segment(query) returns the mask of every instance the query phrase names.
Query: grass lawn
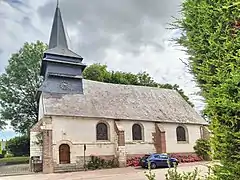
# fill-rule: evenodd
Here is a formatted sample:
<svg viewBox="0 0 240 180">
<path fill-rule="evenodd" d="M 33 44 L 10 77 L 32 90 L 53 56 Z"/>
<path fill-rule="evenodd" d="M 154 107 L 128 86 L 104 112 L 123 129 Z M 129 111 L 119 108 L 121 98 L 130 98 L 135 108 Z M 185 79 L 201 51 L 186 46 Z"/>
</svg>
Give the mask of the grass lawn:
<svg viewBox="0 0 240 180">
<path fill-rule="evenodd" d="M 8 158 L 1 158 L 0 161 L 0 165 L 6 165 L 21 164 L 28 164 L 29 162 L 29 157 L 10 157 Z"/>
</svg>

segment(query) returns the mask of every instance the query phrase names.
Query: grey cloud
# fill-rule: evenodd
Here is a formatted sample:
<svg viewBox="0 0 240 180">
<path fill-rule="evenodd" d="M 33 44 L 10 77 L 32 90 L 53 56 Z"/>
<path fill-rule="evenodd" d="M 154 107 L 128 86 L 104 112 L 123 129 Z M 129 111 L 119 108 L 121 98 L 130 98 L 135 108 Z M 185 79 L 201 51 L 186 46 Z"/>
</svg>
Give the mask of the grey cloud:
<svg viewBox="0 0 240 180">
<path fill-rule="evenodd" d="M 140 48 L 147 45 L 156 48 L 156 51 L 162 51 L 165 47 L 163 42 L 163 38 L 167 24 L 171 20 L 171 16 L 176 16 L 179 8 L 180 0 L 166 0 L 162 1 L 158 0 L 153 0 L 149 1 L 145 0 L 103 0 L 99 1 L 87 0 L 70 0 L 66 1 L 61 1 L 60 5 L 65 23 L 68 27 L 68 31 L 77 28 L 79 41 L 75 41 L 75 45 L 77 45 L 78 52 L 82 53 L 83 57 L 99 60 L 104 58 L 106 49 L 112 48 L 121 52 L 122 53 L 132 53 L 137 56 L 141 53 Z M 38 12 L 43 21 L 51 22 L 56 1 L 54 0 L 46 2 L 48 3 L 38 9 Z"/>
<path fill-rule="evenodd" d="M 12 7 L 17 10 L 23 13 L 25 13 L 22 9 L 22 7 L 28 7 L 26 8 L 30 7 L 26 4 L 28 4 L 28 1 L 27 0 L 23 1 L 19 0 L 2 0 L 7 3 Z"/>
</svg>

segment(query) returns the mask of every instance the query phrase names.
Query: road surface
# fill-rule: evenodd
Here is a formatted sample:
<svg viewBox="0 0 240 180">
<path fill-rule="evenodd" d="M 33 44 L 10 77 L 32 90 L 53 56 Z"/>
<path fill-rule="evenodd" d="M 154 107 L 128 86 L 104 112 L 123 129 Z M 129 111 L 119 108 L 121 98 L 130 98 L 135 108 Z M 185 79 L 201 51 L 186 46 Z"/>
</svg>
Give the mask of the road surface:
<svg viewBox="0 0 240 180">
<path fill-rule="evenodd" d="M 43 174 L 38 174 L 24 175 L 18 176 L 0 177 L 0 180 L 148 180 L 145 176 L 144 172 L 148 171 L 147 170 L 139 168 L 129 167 L 128 168 L 124 168 L 108 169 L 103 170 L 87 171 L 67 173 Z M 194 163 L 180 164 L 178 168 L 179 171 L 183 171 L 188 172 L 193 171 L 197 167 L 200 171 L 202 175 L 207 172 L 207 167 L 206 163 L 202 162 L 203 163 Z M 156 169 L 152 171 L 156 174 L 156 179 L 163 180 L 165 179 L 165 173 L 166 175 L 168 169 L 166 168 L 159 168 L 161 169 Z"/>
</svg>

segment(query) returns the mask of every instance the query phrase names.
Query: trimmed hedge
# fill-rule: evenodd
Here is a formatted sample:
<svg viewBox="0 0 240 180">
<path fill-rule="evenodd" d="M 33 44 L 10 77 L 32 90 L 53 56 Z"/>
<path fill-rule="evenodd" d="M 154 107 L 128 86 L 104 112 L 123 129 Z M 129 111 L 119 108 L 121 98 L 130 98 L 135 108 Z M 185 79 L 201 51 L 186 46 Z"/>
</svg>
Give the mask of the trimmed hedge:
<svg viewBox="0 0 240 180">
<path fill-rule="evenodd" d="M 28 164 L 29 162 L 29 157 L 11 157 L 7 158 L 4 158 L 0 159 L 0 166 L 3 165 L 8 165 L 23 164 Z"/>
</svg>

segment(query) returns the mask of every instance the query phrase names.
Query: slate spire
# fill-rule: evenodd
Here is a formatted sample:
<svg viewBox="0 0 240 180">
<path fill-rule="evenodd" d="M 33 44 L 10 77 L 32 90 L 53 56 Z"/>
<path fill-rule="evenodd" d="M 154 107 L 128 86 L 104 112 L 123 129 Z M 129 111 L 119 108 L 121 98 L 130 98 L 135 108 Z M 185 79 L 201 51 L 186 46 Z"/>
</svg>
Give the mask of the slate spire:
<svg viewBox="0 0 240 180">
<path fill-rule="evenodd" d="M 59 1 L 57 1 L 57 4 L 54 16 L 51 32 L 49 43 L 49 48 L 45 53 L 58 55 L 62 56 L 66 56 L 74 58 L 78 58 L 78 60 L 82 61 L 83 58 L 79 55 L 69 49 L 68 46 L 66 35 L 62 18 L 61 12 L 59 6 Z"/>
<path fill-rule="evenodd" d="M 86 65 L 82 63 L 83 58 L 79 55 L 68 48 L 68 46 L 65 32 L 62 18 L 58 2 L 57 5 L 54 16 L 51 33 L 49 43 L 49 48 L 44 54 L 42 62 L 41 67 L 40 75 L 44 77 L 44 80 L 39 90 L 40 92 L 59 93 L 83 94 L 83 84 L 82 80 L 83 78 L 82 73 L 86 67 Z"/>
<path fill-rule="evenodd" d="M 68 49 L 68 46 L 65 32 L 62 18 L 61 13 L 59 6 L 59 2 L 57 2 L 57 6 L 55 12 L 54 18 L 52 26 L 51 34 L 49 44 L 49 49 L 56 48 L 54 47 L 64 48 Z"/>
</svg>

